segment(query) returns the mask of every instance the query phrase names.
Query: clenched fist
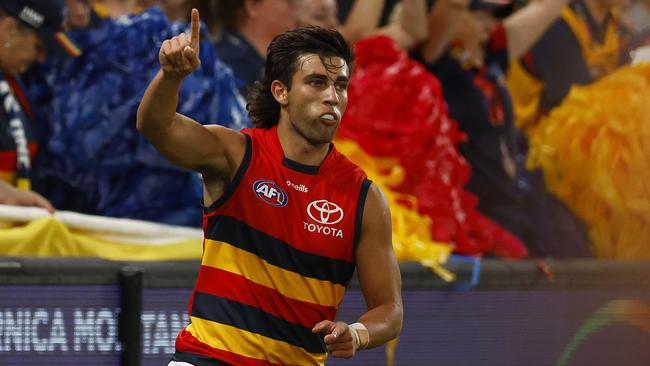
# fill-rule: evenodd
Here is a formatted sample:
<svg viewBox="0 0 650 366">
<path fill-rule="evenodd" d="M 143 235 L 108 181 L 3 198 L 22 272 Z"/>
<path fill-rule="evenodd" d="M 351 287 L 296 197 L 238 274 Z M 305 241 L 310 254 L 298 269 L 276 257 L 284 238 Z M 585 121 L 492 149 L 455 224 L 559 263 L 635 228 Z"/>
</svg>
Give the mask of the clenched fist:
<svg viewBox="0 0 650 366">
<path fill-rule="evenodd" d="M 339 321 L 335 322 L 324 320 L 314 326 L 311 333 L 319 333 L 324 335 L 324 341 L 328 351 L 333 357 L 342 358 L 351 358 L 356 353 L 356 349 L 353 337 L 347 324 Z"/>
<path fill-rule="evenodd" d="M 199 52 L 199 38 L 200 26 L 199 13 L 197 9 L 192 9 L 191 16 L 191 32 L 189 37 L 184 33 L 164 41 L 159 52 L 159 60 L 163 74 L 168 77 L 178 78 L 181 79 L 188 75 L 200 66 Z"/>
</svg>

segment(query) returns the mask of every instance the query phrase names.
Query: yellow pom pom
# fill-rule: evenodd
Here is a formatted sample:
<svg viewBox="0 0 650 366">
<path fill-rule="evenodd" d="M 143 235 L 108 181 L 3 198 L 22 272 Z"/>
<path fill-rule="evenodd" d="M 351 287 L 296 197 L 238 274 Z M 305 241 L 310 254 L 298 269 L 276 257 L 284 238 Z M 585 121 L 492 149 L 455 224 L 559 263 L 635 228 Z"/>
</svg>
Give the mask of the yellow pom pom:
<svg viewBox="0 0 650 366">
<path fill-rule="evenodd" d="M 650 258 L 650 64 L 642 64 L 632 67 L 625 67 L 589 86 L 574 86 L 561 105 L 540 121 L 539 127 L 530 135 L 530 153 L 527 166 L 543 168 L 545 179 L 549 189 L 566 203 L 588 225 L 595 252 L 601 258 Z"/>
<path fill-rule="evenodd" d="M 431 218 L 421 215 L 417 211 L 417 198 L 390 190 L 402 182 L 404 178 L 404 170 L 398 163 L 396 159 L 386 158 L 375 158 L 365 153 L 355 142 L 347 140 L 336 140 L 335 144 L 338 150 L 363 169 L 370 179 L 381 188 L 388 201 L 392 215 L 393 245 L 398 260 L 403 261 L 412 260 L 417 261 L 430 268 L 446 281 L 454 281 L 454 275 L 441 266 L 448 260 L 453 248 L 450 244 L 437 242 L 431 239 Z"/>
</svg>

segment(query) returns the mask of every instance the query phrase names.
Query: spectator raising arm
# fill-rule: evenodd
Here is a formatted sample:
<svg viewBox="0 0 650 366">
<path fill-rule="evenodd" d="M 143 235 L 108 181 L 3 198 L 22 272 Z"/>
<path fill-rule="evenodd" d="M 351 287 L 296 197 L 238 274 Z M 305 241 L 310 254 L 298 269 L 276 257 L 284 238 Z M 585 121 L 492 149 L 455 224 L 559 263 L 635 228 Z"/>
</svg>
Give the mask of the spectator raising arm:
<svg viewBox="0 0 650 366">
<path fill-rule="evenodd" d="M 519 58 L 532 47 L 559 15 L 562 8 L 567 4 L 569 0 L 534 0 L 526 6 L 507 17 L 503 22 L 507 40 L 508 58 L 510 62 Z M 429 36 L 421 48 L 422 57 L 427 62 L 435 62 L 447 49 L 451 42 L 455 38 L 465 16 L 469 10 L 469 0 L 438 0 L 430 12 L 429 17 Z"/>
<path fill-rule="evenodd" d="M 444 53 L 455 36 L 460 25 L 460 20 L 463 14 L 466 12 L 469 5 L 469 0 L 437 0 L 429 13 L 428 22 L 428 37 L 422 45 L 420 51 L 423 58 L 426 62 L 431 63 L 439 59 Z"/>
<path fill-rule="evenodd" d="M 379 29 L 377 33 L 386 35 L 392 38 L 403 49 L 408 50 L 412 49 L 422 42 L 427 39 L 428 32 L 427 23 L 427 7 L 426 0 L 402 0 L 400 4 L 396 5 L 399 22 L 393 22 Z"/>
<path fill-rule="evenodd" d="M 506 32 L 509 61 L 512 62 L 522 56 L 535 44 L 548 28 L 559 16 L 562 8 L 570 1 L 567 0 L 534 0 L 520 10 L 507 17 L 503 23 Z"/>
<path fill-rule="evenodd" d="M 340 29 L 341 33 L 345 36 L 348 41 L 353 42 L 374 34 L 382 34 L 392 38 L 403 49 L 410 49 L 426 39 L 427 35 L 426 10 L 426 0 L 401 0 L 400 4 L 401 8 L 399 23 L 392 23 L 377 29 L 382 9 L 384 5 L 384 1 L 371 0 L 356 0 L 345 23 Z"/>
<path fill-rule="evenodd" d="M 376 31 L 381 17 L 381 15 L 385 2 L 384 0 L 355 0 L 344 24 L 340 25 L 338 28 L 339 31 L 348 42 L 352 43 L 362 39 L 372 34 Z"/>
</svg>

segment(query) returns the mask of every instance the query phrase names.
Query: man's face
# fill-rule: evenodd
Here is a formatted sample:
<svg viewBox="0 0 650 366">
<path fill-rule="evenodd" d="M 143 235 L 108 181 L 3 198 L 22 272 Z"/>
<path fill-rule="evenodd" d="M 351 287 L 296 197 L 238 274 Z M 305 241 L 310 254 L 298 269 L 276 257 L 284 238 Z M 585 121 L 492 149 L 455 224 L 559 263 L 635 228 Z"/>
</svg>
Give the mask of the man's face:
<svg viewBox="0 0 650 366">
<path fill-rule="evenodd" d="M 280 34 L 295 28 L 295 7 L 294 0 L 254 0 L 249 10 L 252 12 L 249 14 L 255 22 L 261 22 L 268 33 L 274 35 Z"/>
<path fill-rule="evenodd" d="M 90 0 L 66 0 L 66 6 L 67 10 L 66 19 L 66 25 L 72 29 L 87 27 L 91 19 L 91 7 Z"/>
<path fill-rule="evenodd" d="M 329 29 L 337 28 L 339 24 L 337 16 L 338 10 L 336 0 L 299 0 L 299 3 L 297 15 L 297 25 L 300 27 L 310 25 L 318 26 Z"/>
<path fill-rule="evenodd" d="M 287 94 L 287 102 L 286 109 L 289 115 L 289 122 L 295 130 L 309 142 L 314 145 L 331 142 L 335 134 L 347 105 L 347 89 L 349 82 L 349 68 L 345 60 L 339 57 L 322 58 L 315 54 L 302 55 L 298 60 L 298 68 L 293 77 L 290 90 Z"/>
<path fill-rule="evenodd" d="M 0 66 L 3 71 L 11 75 L 17 75 L 23 73 L 35 62 L 43 62 L 45 58 L 45 51 L 42 43 L 36 32 L 30 29 L 18 25 L 16 20 L 12 18 L 7 17 L 2 19 L 3 22 L 10 22 L 10 24 L 6 24 L 2 26 L 2 35 L 0 38 L 0 45 L 3 49 L 0 53 Z"/>
</svg>

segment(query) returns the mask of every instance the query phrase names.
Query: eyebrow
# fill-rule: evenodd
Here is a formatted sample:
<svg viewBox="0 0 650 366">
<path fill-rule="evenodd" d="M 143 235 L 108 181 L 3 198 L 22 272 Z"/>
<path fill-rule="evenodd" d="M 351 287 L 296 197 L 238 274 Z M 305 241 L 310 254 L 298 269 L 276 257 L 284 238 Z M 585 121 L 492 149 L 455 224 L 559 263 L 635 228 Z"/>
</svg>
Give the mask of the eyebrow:
<svg viewBox="0 0 650 366">
<path fill-rule="evenodd" d="M 334 82 L 349 82 L 349 78 L 346 76 L 341 75 L 339 76 L 334 80 L 330 79 L 329 77 L 324 74 L 318 73 L 311 73 L 313 74 L 309 74 L 304 77 L 306 79 L 312 79 L 327 80 L 331 80 Z"/>
</svg>

